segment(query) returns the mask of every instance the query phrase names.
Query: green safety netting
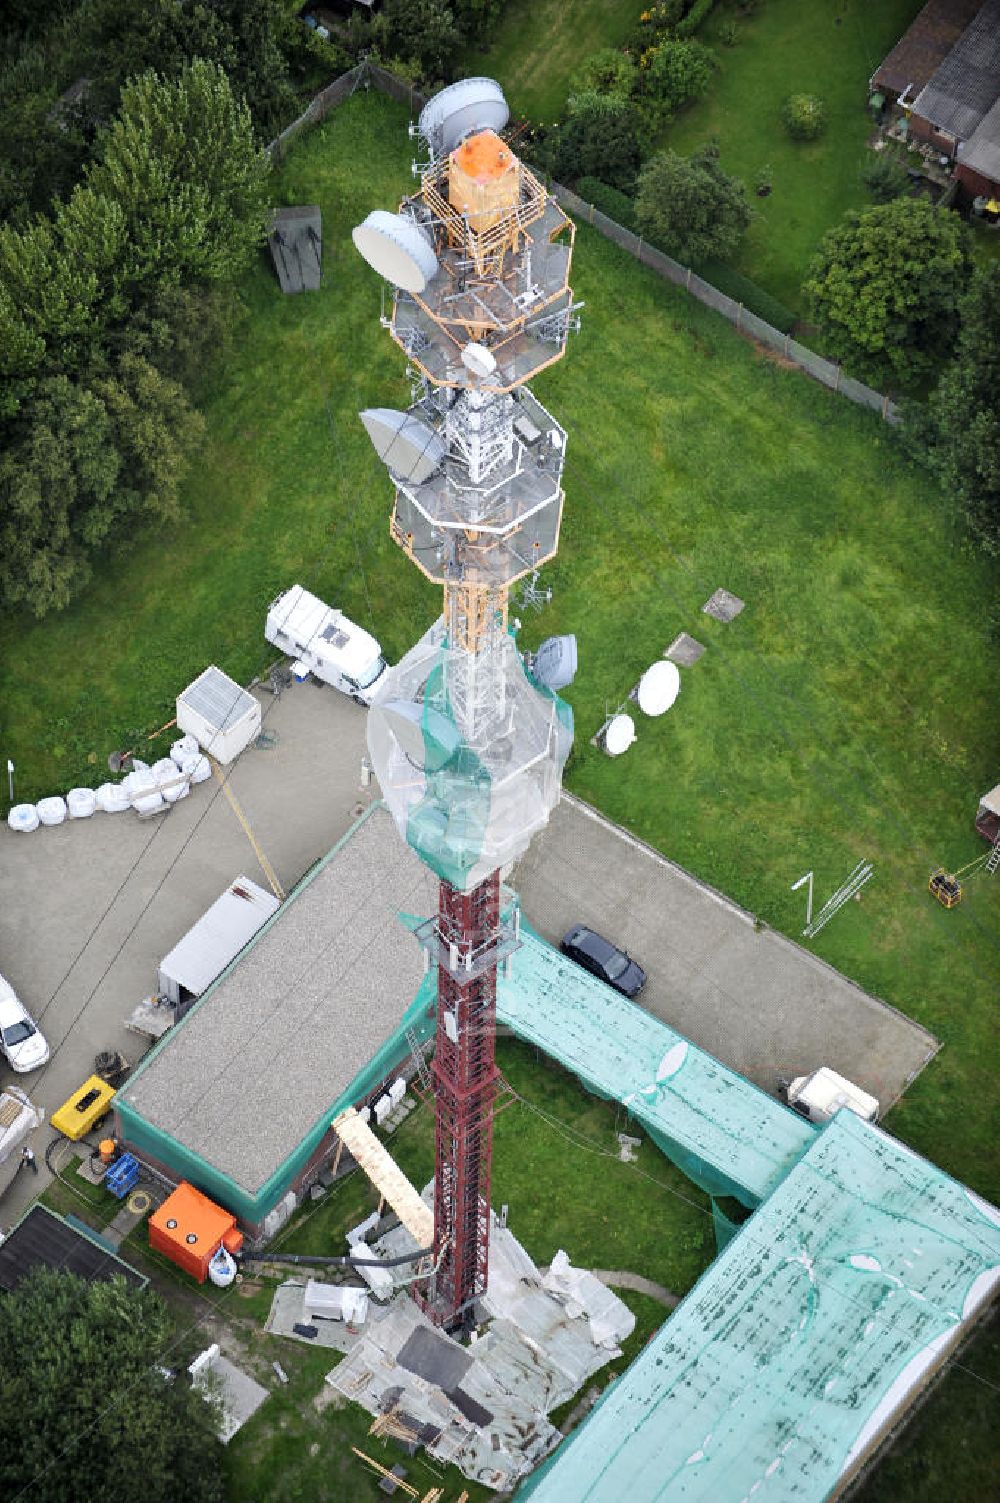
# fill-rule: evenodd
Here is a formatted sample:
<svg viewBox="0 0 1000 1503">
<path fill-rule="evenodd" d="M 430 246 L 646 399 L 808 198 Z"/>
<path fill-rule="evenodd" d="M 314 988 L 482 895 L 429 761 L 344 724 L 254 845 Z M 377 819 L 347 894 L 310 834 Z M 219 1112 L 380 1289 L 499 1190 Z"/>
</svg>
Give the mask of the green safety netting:
<svg viewBox="0 0 1000 1503">
<path fill-rule="evenodd" d="M 609 1388 L 588 1419 L 521 1488 L 517 1498 L 540 1503 L 718 1503 L 823 1503 L 971 1323 L 1000 1276 L 1000 1213 L 885 1133 L 841 1109 L 725 1249 L 625 1374 Z"/>
<path fill-rule="evenodd" d="M 525 851 L 533 834 L 543 826 L 558 799 L 562 769 L 572 742 L 572 710 L 558 695 L 538 684 L 526 673 L 512 633 L 502 633 L 487 657 L 450 649 L 441 620 L 385 676 L 368 721 L 369 750 L 384 798 L 402 835 L 431 871 L 464 892 Z"/>
<path fill-rule="evenodd" d="M 814 1138 L 815 1128 L 644 1010 L 625 999 L 547 944 L 522 922 L 520 948 L 513 957 L 509 978 L 500 979 L 497 1000 L 497 1019 L 577 1075 L 592 1093 L 623 1103 L 665 1155 L 711 1197 L 731 1196 L 751 1210 L 771 1192 Z"/>
</svg>

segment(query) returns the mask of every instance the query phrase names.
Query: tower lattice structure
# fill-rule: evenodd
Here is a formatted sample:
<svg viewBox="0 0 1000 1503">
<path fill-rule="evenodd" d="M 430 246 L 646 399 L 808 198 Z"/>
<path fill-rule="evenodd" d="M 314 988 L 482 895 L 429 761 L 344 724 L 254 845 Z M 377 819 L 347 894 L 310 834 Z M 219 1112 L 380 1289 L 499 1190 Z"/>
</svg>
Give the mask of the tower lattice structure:
<svg viewBox="0 0 1000 1503">
<path fill-rule="evenodd" d="M 477 78 L 445 89 L 422 110 L 417 131 L 429 150 L 417 193 L 404 198 L 397 215 L 375 210 L 353 233 L 360 253 L 395 286 L 391 316 L 383 320 L 410 363 L 412 402 L 406 410 L 368 409 L 361 417 L 397 488 L 390 533 L 419 569 L 443 588 L 443 615 L 388 675 L 369 716 L 369 748 L 384 797 L 404 838 L 440 879 L 437 915 L 418 931 L 437 969 L 436 1045 L 432 1073 L 436 1102 L 434 1274 L 421 1296 L 434 1319 L 450 1328 L 468 1320 L 488 1281 L 493 1104 L 498 1084 L 495 1047 L 497 969 L 516 946 L 516 925 L 502 902 L 501 869 L 522 854 L 558 799 L 561 773 L 573 735 L 569 707 L 527 675 L 508 624 L 510 586 L 553 556 L 558 544 L 566 434 L 529 389 L 529 379 L 561 357 L 578 312 L 568 283 L 574 226 L 502 136 L 508 112 L 497 84 Z"/>
</svg>

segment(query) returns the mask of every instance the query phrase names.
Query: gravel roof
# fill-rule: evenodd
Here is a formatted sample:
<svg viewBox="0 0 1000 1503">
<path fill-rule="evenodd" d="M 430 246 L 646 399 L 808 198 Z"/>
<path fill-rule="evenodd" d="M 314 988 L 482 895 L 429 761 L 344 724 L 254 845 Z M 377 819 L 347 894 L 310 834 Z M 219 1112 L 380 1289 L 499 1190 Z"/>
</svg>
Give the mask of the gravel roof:
<svg viewBox="0 0 1000 1503">
<path fill-rule="evenodd" d="M 124 1094 L 130 1108 L 253 1194 L 262 1188 L 390 1035 L 414 997 L 423 976 L 422 950 L 396 916 L 402 911 L 425 916 L 436 910 L 436 883 L 400 839 L 388 813 L 377 805 L 296 889 L 268 925 L 129 1082 Z"/>
</svg>

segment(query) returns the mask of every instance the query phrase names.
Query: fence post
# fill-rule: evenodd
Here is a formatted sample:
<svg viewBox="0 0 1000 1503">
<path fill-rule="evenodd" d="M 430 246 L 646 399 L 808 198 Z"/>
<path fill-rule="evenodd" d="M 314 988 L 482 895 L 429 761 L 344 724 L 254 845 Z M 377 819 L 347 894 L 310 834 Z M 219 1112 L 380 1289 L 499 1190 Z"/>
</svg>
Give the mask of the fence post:
<svg viewBox="0 0 1000 1503">
<path fill-rule="evenodd" d="M 834 388 L 835 392 L 839 392 L 842 378 L 842 367 L 839 363 L 836 368 L 837 372 L 837 380 Z"/>
<path fill-rule="evenodd" d="M 787 331 L 784 337 L 783 354 L 787 359 L 788 353 L 788 348 L 790 335 Z"/>
<path fill-rule="evenodd" d="M 744 305 L 740 301 L 737 306 L 737 312 L 736 325 L 737 329 L 742 329 L 742 314 Z"/>
<path fill-rule="evenodd" d="M 884 393 L 882 403 L 882 414 L 883 420 L 888 420 L 888 412 L 890 400 L 888 393 Z"/>
<path fill-rule="evenodd" d="M 636 244 L 636 248 L 634 253 L 636 260 L 641 260 L 642 235 L 637 237 Z"/>
<path fill-rule="evenodd" d="M 592 226 L 594 223 L 594 217 L 595 207 L 593 203 L 591 203 L 590 208 L 590 213 L 589 222 Z"/>
<path fill-rule="evenodd" d="M 689 266 L 686 270 L 686 281 L 685 283 L 686 289 L 690 292 L 691 282 L 691 269 Z"/>
</svg>

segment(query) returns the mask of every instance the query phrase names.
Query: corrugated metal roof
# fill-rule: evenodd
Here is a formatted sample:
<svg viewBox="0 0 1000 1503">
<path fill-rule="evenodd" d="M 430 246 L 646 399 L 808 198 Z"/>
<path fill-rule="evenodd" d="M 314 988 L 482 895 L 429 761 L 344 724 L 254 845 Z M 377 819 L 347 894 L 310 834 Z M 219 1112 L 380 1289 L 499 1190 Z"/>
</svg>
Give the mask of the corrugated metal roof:
<svg viewBox="0 0 1000 1503">
<path fill-rule="evenodd" d="M 259 712 L 257 702 L 252 695 L 217 667 L 212 664 L 178 696 L 178 700 L 204 719 L 218 732 L 239 724 L 247 715 Z"/>
<path fill-rule="evenodd" d="M 961 165 L 987 178 L 995 184 L 1000 185 L 1000 98 L 990 111 L 986 114 L 969 141 L 960 144 L 957 155 L 958 161 Z"/>
<path fill-rule="evenodd" d="M 914 101 L 913 112 L 937 128 L 965 141 L 969 139 L 1000 96 L 1000 0 L 987 0 Z"/>
<path fill-rule="evenodd" d="M 90 1281 L 108 1281 L 115 1276 L 122 1276 L 131 1287 L 142 1288 L 149 1281 L 108 1249 L 43 1205 L 35 1203 L 0 1246 L 0 1290 L 13 1291 L 34 1268 L 42 1267 L 75 1274 Z"/>
<path fill-rule="evenodd" d="M 957 1334 L 1000 1276 L 1000 1213 L 890 1136 L 843 1110 L 820 1134 L 768 1201 L 754 1214 L 583 1425 L 521 1491 L 535 1503 L 744 1503 L 752 1496 L 770 1503 L 821 1503 Z"/>
<path fill-rule="evenodd" d="M 160 971 L 193 995 L 199 996 L 235 958 L 279 906 L 277 898 L 241 874 L 161 961 Z"/>
</svg>

